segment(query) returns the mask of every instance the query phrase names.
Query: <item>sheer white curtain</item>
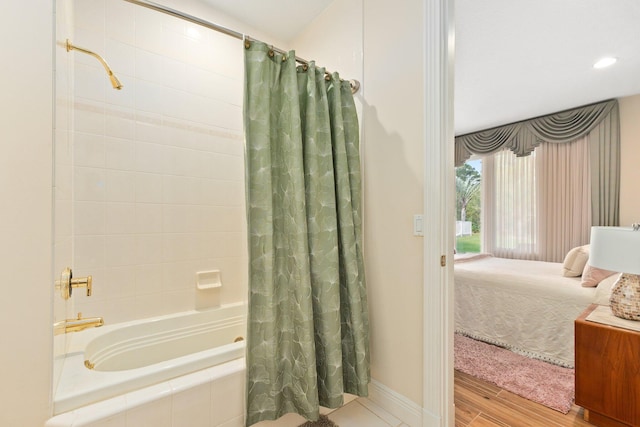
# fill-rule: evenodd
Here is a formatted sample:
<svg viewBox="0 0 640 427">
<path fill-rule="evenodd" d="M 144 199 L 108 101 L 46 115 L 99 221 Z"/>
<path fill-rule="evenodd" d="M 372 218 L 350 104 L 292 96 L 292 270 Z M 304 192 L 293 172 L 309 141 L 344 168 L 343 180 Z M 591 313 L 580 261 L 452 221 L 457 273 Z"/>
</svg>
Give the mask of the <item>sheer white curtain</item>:
<svg viewBox="0 0 640 427">
<path fill-rule="evenodd" d="M 483 159 L 482 218 L 482 236 L 483 250 L 499 257 L 525 259 L 536 259 L 536 240 L 537 235 L 536 206 L 535 163 L 536 153 L 525 157 L 516 157 L 511 151 L 503 150 Z"/>
<path fill-rule="evenodd" d="M 571 248 L 588 242 L 591 223 L 591 205 L 589 159 L 589 147 L 586 137 L 566 144 L 542 143 L 530 156 L 517 157 L 508 149 L 483 158 L 482 219 L 482 249 L 499 257 L 560 262 Z"/>
</svg>

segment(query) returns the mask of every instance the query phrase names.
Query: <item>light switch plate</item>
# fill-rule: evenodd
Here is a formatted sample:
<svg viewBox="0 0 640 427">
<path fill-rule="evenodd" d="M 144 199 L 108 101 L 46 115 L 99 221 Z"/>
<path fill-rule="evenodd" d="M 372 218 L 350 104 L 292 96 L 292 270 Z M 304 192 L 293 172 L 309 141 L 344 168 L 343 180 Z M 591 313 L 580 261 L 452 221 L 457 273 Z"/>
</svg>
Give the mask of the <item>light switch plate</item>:
<svg viewBox="0 0 640 427">
<path fill-rule="evenodd" d="M 414 236 L 424 236 L 424 230 L 423 215 L 419 214 L 415 214 L 417 215 L 414 215 L 413 224 L 413 232 Z"/>
</svg>

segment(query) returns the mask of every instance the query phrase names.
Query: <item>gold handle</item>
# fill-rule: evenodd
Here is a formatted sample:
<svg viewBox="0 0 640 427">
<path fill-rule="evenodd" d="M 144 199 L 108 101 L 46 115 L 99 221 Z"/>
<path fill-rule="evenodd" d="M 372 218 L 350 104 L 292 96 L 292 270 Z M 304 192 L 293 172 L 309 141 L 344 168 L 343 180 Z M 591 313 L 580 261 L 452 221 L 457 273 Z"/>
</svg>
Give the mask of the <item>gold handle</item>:
<svg viewBox="0 0 640 427">
<path fill-rule="evenodd" d="M 86 287 L 86 295 L 91 297 L 92 293 L 92 275 L 88 275 L 90 276 L 73 279 L 71 279 L 69 289 L 70 296 L 72 292 L 72 288 L 85 287 Z"/>
<path fill-rule="evenodd" d="M 92 276 L 90 275 L 86 277 L 76 278 L 72 278 L 72 270 L 67 267 L 61 274 L 60 279 L 55 281 L 55 288 L 60 291 L 62 297 L 66 300 L 72 296 L 73 288 L 86 287 L 86 295 L 91 297 L 92 293 Z"/>
</svg>

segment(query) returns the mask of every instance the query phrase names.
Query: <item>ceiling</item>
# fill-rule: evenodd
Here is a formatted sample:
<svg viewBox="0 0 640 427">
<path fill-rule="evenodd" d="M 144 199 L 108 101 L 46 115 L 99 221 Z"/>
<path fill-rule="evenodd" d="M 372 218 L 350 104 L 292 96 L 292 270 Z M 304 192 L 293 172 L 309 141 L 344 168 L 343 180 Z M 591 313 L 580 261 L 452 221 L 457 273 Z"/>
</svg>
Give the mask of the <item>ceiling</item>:
<svg viewBox="0 0 640 427">
<path fill-rule="evenodd" d="M 455 125 L 457 135 L 555 112 L 602 100 L 640 93 L 640 0 L 484 0 L 456 0 Z M 596 70 L 592 65 L 603 56 L 617 57 L 619 62 L 608 68 Z"/>
<path fill-rule="evenodd" d="M 455 66 L 455 131 L 458 135 L 555 112 L 611 98 L 616 98 L 640 93 L 640 0 L 455 0 L 456 59 Z M 222 11 L 284 41 L 289 41 L 330 4 L 333 0 L 205 0 Z M 591 65 L 603 56 L 617 56 L 618 62 L 609 68 L 596 70 Z"/>
<path fill-rule="evenodd" d="M 262 31 L 282 41 L 290 41 L 331 4 L 334 0 L 202 0 L 206 3 L 210 4 L 222 12 L 254 28 Z"/>
</svg>

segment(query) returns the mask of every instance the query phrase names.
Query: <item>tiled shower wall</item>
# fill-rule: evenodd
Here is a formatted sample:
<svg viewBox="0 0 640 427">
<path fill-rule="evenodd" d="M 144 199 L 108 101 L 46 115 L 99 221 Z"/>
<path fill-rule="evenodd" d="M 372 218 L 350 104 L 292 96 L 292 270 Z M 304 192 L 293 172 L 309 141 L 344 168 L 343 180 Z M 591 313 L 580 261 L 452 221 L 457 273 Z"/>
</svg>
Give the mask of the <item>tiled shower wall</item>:
<svg viewBox="0 0 640 427">
<path fill-rule="evenodd" d="M 93 296 L 87 298 L 82 289 L 75 290 L 72 298 L 76 310 L 87 316 L 104 316 L 105 322 L 112 323 L 238 301 L 246 299 L 246 233 L 244 199 L 244 171 L 242 117 L 243 49 L 241 41 L 170 16 L 119 0 L 74 0 L 74 44 L 102 54 L 124 87 L 121 91 L 112 89 L 105 71 L 96 59 L 76 51 L 69 52 L 74 58 L 73 181 L 73 261 L 74 277 L 93 275 Z M 196 289 L 196 271 L 221 270 L 222 288 L 204 291 Z"/>
</svg>

